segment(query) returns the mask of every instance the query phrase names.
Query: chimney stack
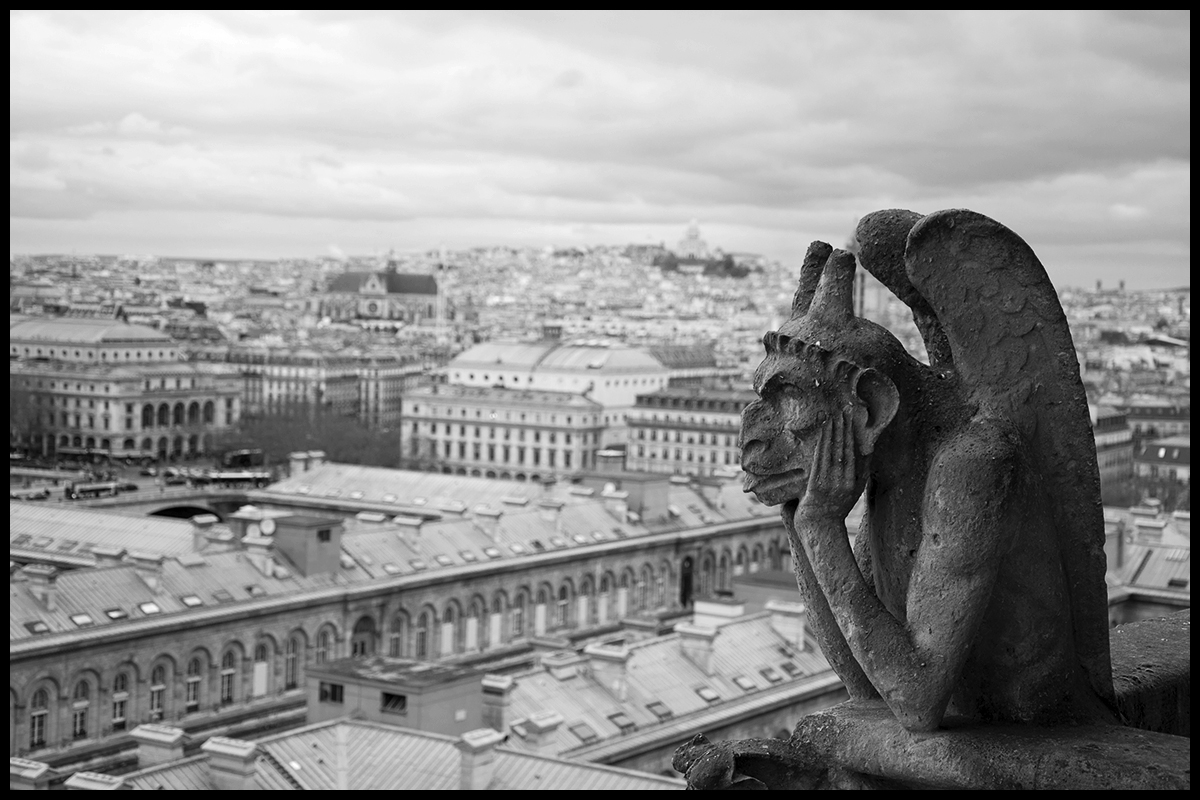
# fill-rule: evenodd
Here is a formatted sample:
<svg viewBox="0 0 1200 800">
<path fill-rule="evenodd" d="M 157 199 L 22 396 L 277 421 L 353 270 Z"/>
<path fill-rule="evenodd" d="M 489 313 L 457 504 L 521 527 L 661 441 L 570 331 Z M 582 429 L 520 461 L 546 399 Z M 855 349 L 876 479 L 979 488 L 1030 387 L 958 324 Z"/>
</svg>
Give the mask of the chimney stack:
<svg viewBox="0 0 1200 800">
<path fill-rule="evenodd" d="M 190 518 L 193 528 L 192 532 L 193 540 L 192 552 L 201 553 L 207 545 L 208 535 L 213 525 L 220 521 L 216 515 L 210 514 L 201 514 Z"/>
<path fill-rule="evenodd" d="M 582 670 L 586 668 L 587 658 L 583 654 L 572 651 L 559 651 L 548 653 L 541 658 L 541 665 L 557 680 L 567 680 L 580 674 Z"/>
<path fill-rule="evenodd" d="M 69 790 L 128 790 L 132 788 L 127 785 L 122 777 L 109 775 L 94 772 L 80 771 L 68 778 L 64 785 Z"/>
<path fill-rule="evenodd" d="M 252 790 L 256 788 L 254 777 L 257 754 L 257 745 L 251 742 L 218 736 L 210 737 L 200 748 L 207 755 L 211 781 L 218 790 Z"/>
<path fill-rule="evenodd" d="M 247 536 L 241 541 L 246 551 L 246 556 L 260 573 L 268 577 L 274 577 L 274 541 L 271 537 L 259 536 Z"/>
<path fill-rule="evenodd" d="M 771 613 L 771 627 L 786 640 L 789 645 L 799 650 L 804 650 L 805 645 L 806 608 L 803 603 L 774 600 L 768 600 L 764 608 Z"/>
<path fill-rule="evenodd" d="M 623 523 L 627 521 L 626 516 L 628 509 L 628 504 L 629 492 L 615 489 L 611 489 L 607 488 L 601 494 L 606 510 L 619 521 Z"/>
<path fill-rule="evenodd" d="M 314 469 L 323 465 L 326 457 L 326 452 L 319 450 L 312 450 L 307 452 L 308 462 L 307 470 Z"/>
<path fill-rule="evenodd" d="M 141 769 L 180 760 L 184 757 L 184 742 L 186 735 L 182 729 L 158 724 L 147 723 L 138 726 L 129 734 L 137 743 L 137 768 Z"/>
<path fill-rule="evenodd" d="M 681 646 L 686 657 L 698 666 L 704 674 L 710 676 L 714 674 L 713 655 L 713 644 L 718 632 L 716 628 L 708 628 L 686 623 L 679 623 L 673 628 L 680 636 Z"/>
<path fill-rule="evenodd" d="M 133 562 L 139 576 L 156 595 L 161 591 L 162 565 L 165 558 L 162 554 L 134 551 L 129 553 L 130 558 Z"/>
<path fill-rule="evenodd" d="M 309 469 L 309 454 L 305 451 L 289 452 L 289 476 L 294 477 L 298 476 Z"/>
<path fill-rule="evenodd" d="M 10 790 L 48 790 L 48 785 L 54 772 L 49 765 L 45 763 L 17 757 L 10 757 Z"/>
<path fill-rule="evenodd" d="M 528 740 L 538 753 L 546 755 L 553 755 L 554 747 L 551 740 L 555 730 L 563 723 L 564 719 L 561 714 L 555 711 L 540 711 L 531 715 L 523 725 L 528 733 Z"/>
<path fill-rule="evenodd" d="M 484 676 L 482 680 L 482 710 L 483 722 L 495 730 L 504 733 L 508 725 L 512 691 L 515 687 L 515 681 L 511 676 L 493 675 L 489 674 Z"/>
<path fill-rule="evenodd" d="M 397 525 L 399 529 L 398 534 L 403 541 L 410 544 L 414 544 L 420 540 L 421 527 L 424 521 L 421 517 L 399 515 L 393 518 L 393 524 Z"/>
<path fill-rule="evenodd" d="M 548 498 L 539 501 L 538 505 L 540 518 L 544 521 L 554 524 L 556 531 L 561 532 L 561 513 L 562 509 L 565 505 L 564 501 Z"/>
<path fill-rule="evenodd" d="M 33 563 L 26 566 L 22 569 L 30 582 L 30 589 L 35 598 L 49 611 L 56 611 L 56 581 L 58 569 L 50 565 Z"/>
<path fill-rule="evenodd" d="M 107 568 L 122 565 L 126 550 L 118 547 L 97 546 L 92 548 L 92 552 L 96 562 L 96 568 Z"/>
<path fill-rule="evenodd" d="M 627 696 L 627 664 L 631 652 L 623 645 L 590 644 L 585 647 L 583 652 L 590 658 L 591 671 L 594 679 L 615 696 L 619 701 L 624 702 Z"/>
<path fill-rule="evenodd" d="M 490 728 L 483 728 L 464 733 L 456 745 L 460 752 L 460 790 L 484 790 L 489 788 L 496 771 L 496 745 L 505 740 L 505 735 Z"/>
<path fill-rule="evenodd" d="M 503 514 L 503 509 L 494 509 L 485 505 L 479 505 L 474 508 L 475 514 L 475 518 L 474 522 L 477 527 L 494 542 L 499 542 L 499 525 L 500 519 Z"/>
</svg>

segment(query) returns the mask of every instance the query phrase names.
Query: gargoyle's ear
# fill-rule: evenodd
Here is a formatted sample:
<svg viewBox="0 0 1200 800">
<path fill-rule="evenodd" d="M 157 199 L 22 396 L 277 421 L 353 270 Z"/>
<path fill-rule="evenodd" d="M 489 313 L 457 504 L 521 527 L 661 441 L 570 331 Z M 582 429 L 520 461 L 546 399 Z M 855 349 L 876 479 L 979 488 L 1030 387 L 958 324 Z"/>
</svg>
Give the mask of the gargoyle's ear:
<svg viewBox="0 0 1200 800">
<path fill-rule="evenodd" d="M 899 393 L 893 382 L 885 375 L 872 368 L 865 368 L 859 371 L 852 386 L 852 390 L 862 404 L 855 407 L 853 415 L 853 422 L 856 438 L 862 454 L 871 454 L 879 437 L 890 423 L 897 412 L 899 403 Z"/>
</svg>

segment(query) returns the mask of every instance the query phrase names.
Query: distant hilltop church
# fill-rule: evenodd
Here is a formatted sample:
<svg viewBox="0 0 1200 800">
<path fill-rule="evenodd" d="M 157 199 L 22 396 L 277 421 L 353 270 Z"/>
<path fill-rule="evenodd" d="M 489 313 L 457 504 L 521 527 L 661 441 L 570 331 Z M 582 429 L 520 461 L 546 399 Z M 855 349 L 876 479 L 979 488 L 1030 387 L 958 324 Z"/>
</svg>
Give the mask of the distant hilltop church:
<svg viewBox="0 0 1200 800">
<path fill-rule="evenodd" d="M 677 244 L 676 253 L 680 259 L 702 260 L 709 257 L 709 251 L 707 245 L 700 237 L 698 221 L 694 218 L 688 226 L 684 238 Z"/>
<path fill-rule="evenodd" d="M 377 271 L 347 271 L 333 278 L 321 302 L 321 314 L 334 321 L 371 320 L 389 320 L 412 324 L 431 324 L 437 320 L 439 313 L 439 297 L 437 280 L 432 275 L 399 273 L 393 261 L 386 269 Z"/>
</svg>

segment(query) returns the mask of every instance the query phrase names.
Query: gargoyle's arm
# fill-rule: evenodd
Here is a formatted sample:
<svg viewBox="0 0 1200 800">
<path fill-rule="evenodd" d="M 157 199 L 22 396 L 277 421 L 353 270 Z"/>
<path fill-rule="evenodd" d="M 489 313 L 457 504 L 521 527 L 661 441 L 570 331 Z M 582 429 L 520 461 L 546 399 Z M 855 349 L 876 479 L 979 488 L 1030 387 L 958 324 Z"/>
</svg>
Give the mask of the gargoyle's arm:
<svg viewBox="0 0 1200 800">
<path fill-rule="evenodd" d="M 840 518 L 820 502 L 800 504 L 794 521 L 815 576 L 846 643 L 870 681 L 906 729 L 917 731 L 934 730 L 940 723 L 989 601 L 1004 545 L 1012 534 L 1001 525 L 1002 512 L 1016 483 L 1017 459 L 1013 442 L 991 423 L 977 423 L 944 447 L 935 460 L 928 479 L 921 541 L 909 585 L 905 624 L 886 610 L 859 570 L 847 540 L 843 513 Z M 827 458 L 823 469 L 819 452 L 809 490 L 826 480 L 825 491 L 852 483 L 855 458 Z M 839 429 L 831 445 L 821 444 L 836 453 L 842 443 Z"/>
</svg>

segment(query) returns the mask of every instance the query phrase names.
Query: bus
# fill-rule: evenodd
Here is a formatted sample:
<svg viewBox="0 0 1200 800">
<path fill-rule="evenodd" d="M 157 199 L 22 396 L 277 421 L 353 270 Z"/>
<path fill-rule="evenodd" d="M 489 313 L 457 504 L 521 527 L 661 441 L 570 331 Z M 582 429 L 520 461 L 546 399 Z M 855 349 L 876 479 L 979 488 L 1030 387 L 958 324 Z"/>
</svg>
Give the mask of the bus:
<svg viewBox="0 0 1200 800">
<path fill-rule="evenodd" d="M 265 463 L 265 455 L 263 449 L 243 449 L 226 451 L 217 458 L 217 465 L 219 469 L 245 469 L 253 467 L 262 467 Z"/>
<path fill-rule="evenodd" d="M 210 484 L 224 488 L 263 488 L 272 482 L 272 477 L 270 471 L 256 470 L 226 470 L 224 471 L 210 471 L 203 479 Z"/>
<path fill-rule="evenodd" d="M 80 483 L 68 483 L 64 490 L 65 499 L 83 499 L 116 496 L 123 491 L 137 490 L 136 484 L 114 481 L 95 481 Z"/>
</svg>

